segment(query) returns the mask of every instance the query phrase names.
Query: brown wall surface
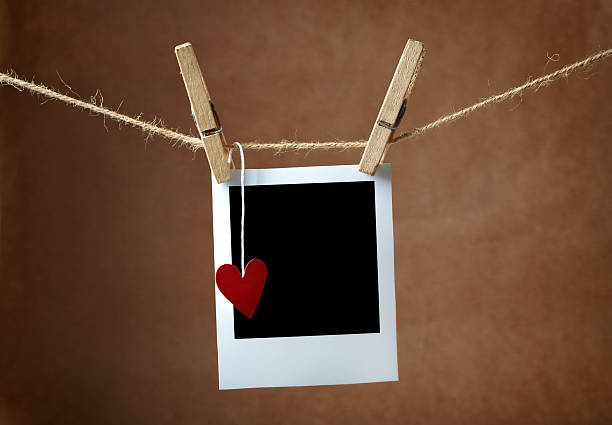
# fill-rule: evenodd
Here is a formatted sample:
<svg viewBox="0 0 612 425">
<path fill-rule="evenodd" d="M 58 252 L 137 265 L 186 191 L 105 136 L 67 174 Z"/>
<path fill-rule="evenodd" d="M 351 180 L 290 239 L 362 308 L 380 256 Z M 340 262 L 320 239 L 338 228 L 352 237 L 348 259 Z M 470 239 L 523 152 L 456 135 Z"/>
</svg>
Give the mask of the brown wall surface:
<svg viewBox="0 0 612 425">
<path fill-rule="evenodd" d="M 1 186 L 0 424 L 360 424 L 383 423 L 455 424 L 612 424 L 612 61 L 608 60 L 544 89 L 482 111 L 462 121 L 393 147 L 387 158 L 393 165 L 396 283 L 400 382 L 305 388 L 217 391 L 210 173 L 202 150 L 196 153 L 118 126 L 55 102 L 46 103 L 8 87 L 0 88 Z M 195 132 L 173 47 L 191 40 L 230 141 L 366 139 L 407 38 L 423 41 L 428 51 L 401 129 L 406 130 L 612 45 L 612 1 L 373 1 L 86 1 L 0 0 L 0 66 L 67 92 L 58 75 L 86 100 L 99 89 L 107 106 L 150 119 L 163 116 L 166 125 Z M 357 163 L 361 151 L 273 154 L 248 151 L 249 168 Z"/>
</svg>

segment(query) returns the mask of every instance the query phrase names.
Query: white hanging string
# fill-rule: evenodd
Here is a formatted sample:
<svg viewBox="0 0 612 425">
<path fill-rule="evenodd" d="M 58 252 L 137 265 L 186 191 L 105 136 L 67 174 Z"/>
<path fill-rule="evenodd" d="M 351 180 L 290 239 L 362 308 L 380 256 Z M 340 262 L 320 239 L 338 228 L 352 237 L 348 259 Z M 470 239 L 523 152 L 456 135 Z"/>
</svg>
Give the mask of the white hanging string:
<svg viewBox="0 0 612 425">
<path fill-rule="evenodd" d="M 232 143 L 238 146 L 240 152 L 241 166 L 241 179 L 240 177 L 241 185 L 241 262 L 242 274 L 244 277 L 245 265 L 245 247 L 244 249 L 245 243 L 244 229 L 245 227 L 245 186 L 244 182 L 245 172 L 245 160 L 243 148 L 239 142 Z M 232 163 L 231 162 L 232 147 L 230 150 L 228 157 L 228 163 Z"/>
</svg>

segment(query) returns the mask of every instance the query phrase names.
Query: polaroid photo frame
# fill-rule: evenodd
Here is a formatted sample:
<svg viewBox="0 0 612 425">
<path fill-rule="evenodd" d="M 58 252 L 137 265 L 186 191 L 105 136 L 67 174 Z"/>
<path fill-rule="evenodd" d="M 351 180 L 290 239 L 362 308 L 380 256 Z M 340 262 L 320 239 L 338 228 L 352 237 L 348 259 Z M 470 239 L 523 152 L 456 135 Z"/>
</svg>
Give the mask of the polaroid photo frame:
<svg viewBox="0 0 612 425">
<path fill-rule="evenodd" d="M 259 305 L 251 320 L 234 308 L 215 286 L 218 354 L 219 389 L 347 384 L 398 380 L 396 333 L 391 168 L 389 164 L 382 164 L 373 177 L 360 172 L 357 165 L 245 170 L 245 262 L 258 257 L 267 264 L 268 276 Z M 240 268 L 240 170 L 232 170 L 232 181 L 212 184 L 215 270 L 223 264 L 233 264 Z"/>
</svg>

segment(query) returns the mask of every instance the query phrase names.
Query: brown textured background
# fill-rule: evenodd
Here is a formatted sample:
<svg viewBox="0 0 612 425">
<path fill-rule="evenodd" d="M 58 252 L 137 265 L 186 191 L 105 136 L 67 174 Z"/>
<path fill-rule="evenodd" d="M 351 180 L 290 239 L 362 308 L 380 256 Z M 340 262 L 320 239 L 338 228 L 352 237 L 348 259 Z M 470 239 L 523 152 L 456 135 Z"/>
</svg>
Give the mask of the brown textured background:
<svg viewBox="0 0 612 425">
<path fill-rule="evenodd" d="M 387 158 L 393 166 L 400 383 L 219 392 L 217 386 L 210 177 L 202 151 L 195 155 L 159 140 L 144 141 L 140 132 L 112 124 L 53 102 L 40 106 L 37 98 L 0 87 L 1 173 L 0 424 L 291 424 L 374 423 L 468 424 L 612 423 L 612 60 L 534 94 L 479 112 L 468 119 L 393 148 Z M 404 130 L 612 45 L 612 3 L 608 1 L 357 2 L 351 1 L 249 2 L 218 1 L 0 1 L 0 66 L 62 89 L 57 73 L 86 99 L 100 88 L 106 105 L 148 118 L 163 117 L 167 124 L 188 131 L 194 127 L 172 47 L 189 40 L 193 42 L 229 140 L 326 140 L 367 138 L 406 38 L 424 41 L 428 52 L 403 124 Z M 287 154 L 247 153 L 249 168 L 357 163 L 360 151 Z M 547 64 L 547 55 L 560 54 L 560 62 Z"/>
</svg>

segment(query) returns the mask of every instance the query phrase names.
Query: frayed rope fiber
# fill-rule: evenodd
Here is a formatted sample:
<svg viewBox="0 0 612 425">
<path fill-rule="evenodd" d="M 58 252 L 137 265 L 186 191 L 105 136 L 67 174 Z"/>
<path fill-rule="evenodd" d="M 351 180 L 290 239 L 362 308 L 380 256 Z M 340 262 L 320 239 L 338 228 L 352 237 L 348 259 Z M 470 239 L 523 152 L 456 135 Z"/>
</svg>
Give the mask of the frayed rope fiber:
<svg viewBox="0 0 612 425">
<path fill-rule="evenodd" d="M 58 100 L 67 104 L 105 117 L 123 124 L 139 128 L 149 136 L 156 135 L 167 139 L 180 145 L 188 147 L 194 151 L 202 147 L 202 140 L 164 127 L 152 122 L 145 121 L 137 117 L 131 117 L 96 104 L 94 100 L 88 102 L 65 95 L 42 85 L 20 79 L 16 75 L 0 73 L 0 84 L 9 85 L 21 91 L 25 90 L 54 100 Z M 607 49 L 590 56 L 583 60 L 566 66 L 549 74 L 545 75 L 499 94 L 489 97 L 479 102 L 433 121 L 421 127 L 415 128 L 391 139 L 391 143 L 395 143 L 413 138 L 433 129 L 465 117 L 481 108 L 511 99 L 527 90 L 532 88 L 537 89 L 544 87 L 556 80 L 588 66 L 598 61 L 612 56 L 612 49 Z M 293 150 L 340 149 L 342 150 L 364 148 L 368 141 L 300 142 L 284 140 L 274 143 L 265 143 L 253 142 L 241 143 L 244 149 L 287 151 Z"/>
</svg>

